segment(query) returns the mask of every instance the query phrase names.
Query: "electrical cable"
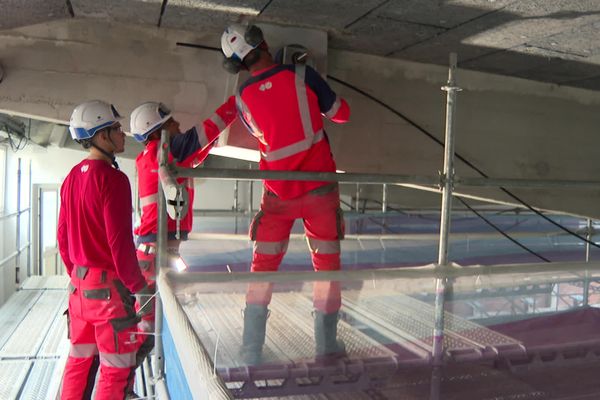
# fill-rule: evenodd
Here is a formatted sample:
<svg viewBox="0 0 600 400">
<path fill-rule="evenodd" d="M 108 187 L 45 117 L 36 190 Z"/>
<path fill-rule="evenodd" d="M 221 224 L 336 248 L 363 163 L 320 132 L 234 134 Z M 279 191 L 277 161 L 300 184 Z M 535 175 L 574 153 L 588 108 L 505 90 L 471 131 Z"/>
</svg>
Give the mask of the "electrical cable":
<svg viewBox="0 0 600 400">
<path fill-rule="evenodd" d="M 439 139 L 430 133 L 424 128 L 417 123 L 384 102 L 353 85 L 331 75 L 327 75 L 328 78 L 359 93 L 383 107 L 399 117 L 435 142 L 444 148 L 444 142 Z M 576 237 L 584 242 L 596 247 L 600 249 L 600 246 L 594 242 L 589 240 L 573 231 L 554 221 L 506 189 L 500 186 L 499 189 L 512 198 L 537 215 L 569 234 Z M 490 177 L 472 163 L 457 153 L 454 154 L 457 158 L 485 178 Z M 176 45 L 190 47 L 200 48 L 213 51 L 220 51 L 220 49 L 213 47 L 181 42 L 177 42 Z"/>
<path fill-rule="evenodd" d="M 512 242 L 526 251 L 534 255 L 542 260 L 546 262 L 551 262 L 551 261 L 538 253 L 530 249 L 510 236 L 501 229 L 486 218 L 468 204 L 462 199 L 459 197 L 456 198 L 466 207 L 490 226 L 506 238 Z"/>
<path fill-rule="evenodd" d="M 444 147 L 444 142 L 440 140 L 430 133 L 424 128 L 403 114 L 377 98 L 369 94 L 353 85 L 331 75 L 328 75 L 328 78 L 359 93 L 380 105 L 399 117 L 440 145 Z M 600 249 L 600 245 L 593 242 L 562 225 L 554 221 L 542 213 L 508 190 L 503 187 L 498 187 L 501 191 L 521 204 L 528 209 L 565 232 L 576 237 L 582 241 Z M 489 176 L 472 163 L 457 153 L 454 155 L 461 161 L 485 178 L 489 178 Z"/>
<path fill-rule="evenodd" d="M 14 137 L 15 133 L 11 132 L 11 128 L 4 124 L 0 126 L 0 130 L 4 131 L 7 134 L 8 138 L 7 140 L 13 152 L 17 152 L 24 149 L 28 142 L 28 138 L 24 136 L 19 135 L 18 144 Z"/>
</svg>

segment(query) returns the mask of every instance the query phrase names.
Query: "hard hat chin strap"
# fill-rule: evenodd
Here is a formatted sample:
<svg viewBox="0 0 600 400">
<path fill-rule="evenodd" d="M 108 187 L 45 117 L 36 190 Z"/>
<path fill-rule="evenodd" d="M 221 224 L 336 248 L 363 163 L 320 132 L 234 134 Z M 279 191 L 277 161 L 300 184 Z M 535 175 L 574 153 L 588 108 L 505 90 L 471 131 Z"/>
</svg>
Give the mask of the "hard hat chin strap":
<svg viewBox="0 0 600 400">
<path fill-rule="evenodd" d="M 97 145 L 95 143 L 91 143 L 91 146 L 98 150 L 99 151 L 104 155 L 110 159 L 112 165 L 118 170 L 119 170 L 119 166 L 113 153 L 109 153 L 109 152 L 101 148 Z M 114 148 L 115 147 L 111 140 L 109 135 L 109 139 Z"/>
<path fill-rule="evenodd" d="M 247 68 L 245 69 L 250 69 L 251 66 L 257 63 L 260 59 L 262 51 L 263 50 L 258 47 L 253 50 L 243 59 L 242 64 Z"/>
</svg>

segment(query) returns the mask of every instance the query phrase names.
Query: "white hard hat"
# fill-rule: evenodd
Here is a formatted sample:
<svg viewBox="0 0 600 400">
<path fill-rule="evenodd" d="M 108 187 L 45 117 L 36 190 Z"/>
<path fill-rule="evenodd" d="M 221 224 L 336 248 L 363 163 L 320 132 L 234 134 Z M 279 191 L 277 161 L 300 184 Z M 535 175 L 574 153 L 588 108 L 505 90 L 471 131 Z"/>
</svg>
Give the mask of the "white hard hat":
<svg viewBox="0 0 600 400">
<path fill-rule="evenodd" d="M 139 142 L 145 142 L 150 134 L 160 127 L 172 116 L 171 112 L 164 104 L 157 102 L 146 102 L 135 108 L 131 114 L 130 121 L 131 132 L 136 140 Z"/>
<path fill-rule="evenodd" d="M 260 35 L 255 34 L 257 28 L 253 25 L 247 28 L 239 24 L 233 24 L 226 28 L 221 38 L 221 48 L 226 58 L 234 58 L 242 62 L 246 56 L 262 42 L 262 32 L 258 29 Z"/>
<path fill-rule="evenodd" d="M 82 103 L 75 108 L 70 119 L 69 129 L 71 136 L 74 140 L 83 140 L 92 138 L 97 132 L 114 124 L 122 118 L 112 104 L 99 100 L 93 100 Z"/>
</svg>

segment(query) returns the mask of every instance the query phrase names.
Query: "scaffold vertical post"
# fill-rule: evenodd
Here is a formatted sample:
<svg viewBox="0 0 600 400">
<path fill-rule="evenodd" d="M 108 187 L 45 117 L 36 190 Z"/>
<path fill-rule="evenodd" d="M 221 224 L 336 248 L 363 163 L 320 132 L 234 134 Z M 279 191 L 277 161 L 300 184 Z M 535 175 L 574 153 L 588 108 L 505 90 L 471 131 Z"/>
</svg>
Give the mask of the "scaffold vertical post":
<svg viewBox="0 0 600 400">
<path fill-rule="evenodd" d="M 387 211 L 387 198 L 388 196 L 387 189 L 388 191 L 387 184 L 384 183 L 382 189 L 382 213 L 386 213 Z"/>
<path fill-rule="evenodd" d="M 16 267 L 15 274 L 15 283 L 20 285 L 21 267 L 21 208 L 22 186 L 22 160 L 21 158 L 18 159 L 17 178 L 17 183 L 16 204 L 17 208 L 16 213 L 16 246 L 17 254 L 15 258 L 15 263 Z"/>
<path fill-rule="evenodd" d="M 591 248 L 590 243 L 593 237 L 593 224 L 591 219 L 587 219 L 587 232 L 586 236 L 587 240 L 586 245 L 586 251 L 585 258 L 586 262 L 590 262 L 590 256 Z M 585 279 L 583 283 L 583 306 L 588 306 L 589 302 L 589 291 L 590 283 L 589 276 L 589 272 L 586 268 L 585 275 Z"/>
<path fill-rule="evenodd" d="M 586 247 L 585 259 L 587 263 L 588 262 L 590 261 L 590 252 L 591 250 L 590 243 L 592 239 L 593 235 L 593 224 L 591 219 L 587 219 L 587 229 L 586 240 L 587 238 Z"/>
<path fill-rule="evenodd" d="M 248 202 L 247 207 L 248 205 L 247 211 L 248 209 L 248 215 L 251 216 L 253 215 L 253 196 L 254 198 L 253 189 L 253 180 L 248 180 Z M 248 163 L 248 169 L 250 170 L 254 169 L 251 163 Z"/>
<path fill-rule="evenodd" d="M 239 206 L 238 205 L 238 190 L 239 182 L 240 181 L 236 180 L 234 182 L 234 192 L 233 205 L 233 209 L 234 213 L 237 213 L 238 211 Z"/>
<path fill-rule="evenodd" d="M 454 134 L 453 130 L 456 92 L 462 90 L 455 86 L 455 72 L 457 65 L 457 53 L 451 53 L 447 85 L 441 88 L 447 93 L 446 99 L 445 144 L 443 172 L 441 177 L 442 193 L 438 263 L 440 268 L 445 269 L 448 265 L 448 245 L 452 206 L 452 194 L 454 179 Z M 446 278 L 436 278 L 436 284 L 434 337 L 432 355 L 434 369 L 431 384 L 431 400 L 440 399 L 441 367 L 443 365 L 444 315 L 445 298 L 448 283 Z"/>
<path fill-rule="evenodd" d="M 164 273 L 163 269 L 167 264 L 167 239 L 168 241 L 166 201 L 163 190 L 160 178 L 158 182 L 158 220 L 156 269 L 157 281 L 160 274 Z M 157 293 L 155 311 L 155 366 L 156 370 L 155 377 L 156 381 L 161 380 L 165 378 L 164 369 L 165 360 L 164 359 L 164 352 L 162 336 L 163 328 L 163 311 L 161 299 L 159 293 Z M 167 165 L 168 161 L 169 148 L 168 133 L 166 130 L 162 130 L 159 157 L 159 168 Z"/>
</svg>

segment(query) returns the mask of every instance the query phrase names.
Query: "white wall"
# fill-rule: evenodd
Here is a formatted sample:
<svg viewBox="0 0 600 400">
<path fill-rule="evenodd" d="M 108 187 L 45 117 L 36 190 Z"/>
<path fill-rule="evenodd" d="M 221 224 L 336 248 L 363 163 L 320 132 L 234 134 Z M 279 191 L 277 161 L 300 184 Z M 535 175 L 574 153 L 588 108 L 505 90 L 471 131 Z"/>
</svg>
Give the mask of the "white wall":
<svg viewBox="0 0 600 400">
<path fill-rule="evenodd" d="M 76 150 L 64 148 L 53 147 L 43 148 L 33 145 L 29 145 L 21 154 L 22 157 L 26 157 L 32 160 L 32 184 L 62 183 L 72 167 L 88 156 L 87 150 Z M 135 160 L 116 158 L 121 170 L 129 177 L 132 186 L 135 179 Z"/>
<path fill-rule="evenodd" d="M 203 179 L 195 178 L 195 197 L 193 206 L 195 210 L 234 210 L 234 201 L 235 185 L 234 181 L 222 181 L 211 179 Z M 244 181 L 238 181 L 238 211 L 246 212 L 249 208 L 250 188 L 250 182 Z M 252 209 L 257 210 L 260 204 L 262 192 L 262 182 L 252 182 Z"/>
</svg>

